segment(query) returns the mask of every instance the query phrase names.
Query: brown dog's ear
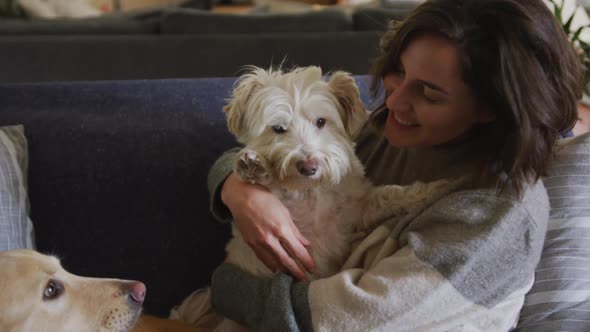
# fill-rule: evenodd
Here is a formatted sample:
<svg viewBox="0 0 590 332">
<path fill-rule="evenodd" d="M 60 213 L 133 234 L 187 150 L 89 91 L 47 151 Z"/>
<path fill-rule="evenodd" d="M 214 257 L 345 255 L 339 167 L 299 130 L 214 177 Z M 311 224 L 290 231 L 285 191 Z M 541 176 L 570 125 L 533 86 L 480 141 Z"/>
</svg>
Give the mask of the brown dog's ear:
<svg viewBox="0 0 590 332">
<path fill-rule="evenodd" d="M 232 97 L 228 100 L 228 104 L 222 109 L 226 114 L 228 129 L 239 141 L 244 125 L 244 113 L 246 112 L 249 99 L 262 85 L 259 79 L 259 74 L 265 70 L 255 67 L 253 67 L 251 71 L 239 78 L 232 93 Z"/>
<path fill-rule="evenodd" d="M 360 93 L 354 79 L 349 73 L 341 71 L 337 71 L 332 74 L 328 83 L 332 93 L 336 96 L 340 105 L 339 110 L 345 128 L 347 132 L 351 137 L 355 137 L 358 132 L 368 118 L 368 114 L 360 97 Z"/>
</svg>

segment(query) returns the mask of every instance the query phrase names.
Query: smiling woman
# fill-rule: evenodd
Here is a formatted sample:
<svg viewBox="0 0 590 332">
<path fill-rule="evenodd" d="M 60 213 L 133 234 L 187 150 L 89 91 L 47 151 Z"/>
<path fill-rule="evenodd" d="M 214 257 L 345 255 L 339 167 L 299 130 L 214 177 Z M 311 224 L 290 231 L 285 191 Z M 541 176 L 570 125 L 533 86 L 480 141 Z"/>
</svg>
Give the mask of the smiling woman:
<svg viewBox="0 0 590 332">
<path fill-rule="evenodd" d="M 380 53 L 375 64 L 373 88 L 377 96 L 384 89 L 385 97 L 357 138 L 357 153 L 364 164 L 367 176 L 376 184 L 408 185 L 417 181 L 455 179 L 447 190 L 404 217 L 390 216 L 357 242 L 340 272 L 328 278 L 299 282 L 282 272 L 268 279 L 257 277 L 225 263 L 212 276 L 212 300 L 218 312 L 258 331 L 433 331 L 475 330 L 507 331 L 515 326 L 526 294 L 534 279 L 535 266 L 540 257 L 549 217 L 549 200 L 541 176 L 546 175 L 559 134 L 573 127 L 577 117 L 576 105 L 581 95 L 583 76 L 581 63 L 561 27 L 542 0 L 428 0 L 382 36 Z M 269 268 L 300 275 L 299 267 L 311 268 L 305 252 L 289 250 L 305 243 L 289 216 L 279 214 L 286 208 L 263 187 L 241 182 L 227 173 L 234 158 L 229 153 L 211 169 L 209 184 L 216 216 L 227 215 L 227 207 L 241 233 L 250 238 L 251 247 Z"/>
<path fill-rule="evenodd" d="M 397 147 L 421 147 L 437 145 L 463 139 L 468 136 L 468 131 L 478 124 L 494 121 L 494 114 L 484 107 L 478 107 L 477 102 L 470 89 L 461 79 L 461 69 L 458 60 L 458 51 L 452 42 L 445 38 L 434 35 L 417 36 L 401 54 L 399 63 L 395 70 L 385 75 L 383 81 L 387 96 L 386 103 L 389 113 L 384 129 L 390 144 Z"/>
</svg>

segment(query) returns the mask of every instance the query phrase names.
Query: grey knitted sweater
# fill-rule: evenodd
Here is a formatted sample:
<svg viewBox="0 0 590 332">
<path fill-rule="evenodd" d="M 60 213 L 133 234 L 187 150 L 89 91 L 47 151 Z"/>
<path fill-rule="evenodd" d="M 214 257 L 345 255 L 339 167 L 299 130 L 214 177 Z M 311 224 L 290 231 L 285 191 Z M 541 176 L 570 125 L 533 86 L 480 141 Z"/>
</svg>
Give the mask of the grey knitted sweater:
<svg viewBox="0 0 590 332">
<path fill-rule="evenodd" d="M 506 331 L 515 325 L 526 294 L 533 282 L 535 266 L 539 259 L 544 239 L 549 213 L 548 197 L 541 181 L 529 185 L 520 200 L 507 188 L 500 192 L 494 188 L 473 188 L 471 180 L 455 182 L 446 192 L 433 198 L 423 209 L 400 219 L 386 220 L 356 246 L 339 274 L 310 282 L 297 282 L 287 275 L 279 274 L 272 278 L 257 278 L 229 264 L 221 265 L 213 274 L 212 287 L 213 306 L 221 313 L 257 331 Z M 426 181 L 477 174 L 474 164 L 469 159 L 473 152 L 469 143 L 458 146 L 421 149 L 397 149 L 390 146 L 384 138 L 365 129 L 358 140 L 357 149 L 369 177 L 377 184 L 406 184 L 417 180 Z M 234 155 L 230 152 L 219 159 L 210 172 L 209 183 L 212 196 L 212 210 L 219 219 L 227 219 L 228 213 L 219 200 L 218 190 L 231 169 Z"/>
</svg>

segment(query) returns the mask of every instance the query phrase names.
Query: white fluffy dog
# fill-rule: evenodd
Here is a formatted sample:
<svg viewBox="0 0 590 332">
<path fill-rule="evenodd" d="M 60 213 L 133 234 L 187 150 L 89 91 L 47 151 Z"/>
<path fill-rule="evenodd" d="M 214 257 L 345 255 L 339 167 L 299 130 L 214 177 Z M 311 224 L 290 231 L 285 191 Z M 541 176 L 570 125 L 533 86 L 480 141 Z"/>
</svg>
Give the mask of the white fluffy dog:
<svg viewBox="0 0 590 332">
<path fill-rule="evenodd" d="M 348 255 L 353 241 L 361 234 L 371 230 L 385 218 L 406 213 L 424 202 L 435 191 L 446 183 L 441 181 L 428 184 L 418 183 L 411 186 L 374 186 L 365 176 L 363 166 L 355 154 L 353 138 L 368 117 L 354 79 L 346 72 L 334 72 L 327 80 L 323 80 L 321 69 L 317 67 L 300 68 L 287 73 L 253 67 L 249 73 L 241 77 L 228 104 L 225 108 L 229 130 L 245 148 L 239 153 L 234 171 L 242 180 L 263 185 L 273 192 L 288 209 L 301 234 L 311 242 L 310 252 L 317 266 L 317 272 L 313 277 L 325 277 L 337 272 Z M 259 260 L 234 226 L 233 238 L 226 247 L 228 261 L 260 276 L 269 276 L 273 273 Z M 199 315 L 203 315 L 203 299 L 207 291 L 196 291 L 173 313 L 173 317 L 198 325 Z"/>
</svg>

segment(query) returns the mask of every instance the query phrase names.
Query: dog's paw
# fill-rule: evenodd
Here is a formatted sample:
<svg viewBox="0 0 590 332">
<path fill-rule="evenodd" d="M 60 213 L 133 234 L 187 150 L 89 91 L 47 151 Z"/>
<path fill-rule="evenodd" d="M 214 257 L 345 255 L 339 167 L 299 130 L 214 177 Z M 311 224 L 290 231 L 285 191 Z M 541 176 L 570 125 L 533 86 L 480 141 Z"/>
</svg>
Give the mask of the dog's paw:
<svg viewBox="0 0 590 332">
<path fill-rule="evenodd" d="M 446 179 L 439 180 L 430 182 L 417 182 L 409 186 L 408 188 L 412 195 L 408 195 L 409 200 L 406 208 L 409 210 L 413 210 L 423 205 L 432 199 L 433 196 L 444 189 L 449 185 L 450 181 Z"/>
<path fill-rule="evenodd" d="M 254 184 L 259 184 L 263 185 L 268 184 L 270 177 L 270 168 L 265 159 L 258 155 L 255 151 L 244 149 L 240 153 L 236 162 L 234 172 L 240 177 L 242 181 Z"/>
</svg>

